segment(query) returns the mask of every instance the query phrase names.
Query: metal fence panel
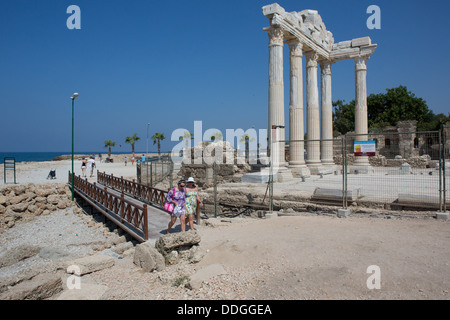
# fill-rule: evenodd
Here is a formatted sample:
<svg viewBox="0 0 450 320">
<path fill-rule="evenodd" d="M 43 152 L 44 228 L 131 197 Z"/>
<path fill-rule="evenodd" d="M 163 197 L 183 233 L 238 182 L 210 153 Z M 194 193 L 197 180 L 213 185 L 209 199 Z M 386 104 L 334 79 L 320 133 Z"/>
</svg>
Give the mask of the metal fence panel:
<svg viewBox="0 0 450 320">
<path fill-rule="evenodd" d="M 441 141 L 441 135 L 439 131 L 433 132 L 393 132 L 373 133 L 365 135 L 359 135 L 349 134 L 345 136 L 346 142 L 346 152 L 347 192 L 357 198 L 359 203 L 365 202 L 383 204 L 387 207 L 409 207 L 441 209 L 442 172 L 440 163 Z M 368 167 L 357 163 L 359 159 L 355 155 L 355 142 L 363 140 L 375 141 L 375 156 L 366 157 Z"/>
</svg>

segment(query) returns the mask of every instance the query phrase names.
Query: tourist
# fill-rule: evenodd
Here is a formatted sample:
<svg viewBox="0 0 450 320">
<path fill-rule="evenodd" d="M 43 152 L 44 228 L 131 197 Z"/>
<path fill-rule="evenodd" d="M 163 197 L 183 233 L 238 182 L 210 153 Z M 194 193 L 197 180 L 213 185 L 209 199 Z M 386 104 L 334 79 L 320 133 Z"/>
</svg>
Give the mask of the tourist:
<svg viewBox="0 0 450 320">
<path fill-rule="evenodd" d="M 196 215 L 197 225 L 200 225 L 199 212 L 200 214 L 199 205 L 204 206 L 199 196 L 198 190 L 195 184 L 195 181 L 193 177 L 189 177 L 187 181 L 186 192 L 186 219 L 188 222 L 191 230 L 194 230 L 193 222 L 194 214 Z"/>
<path fill-rule="evenodd" d="M 127 157 L 125 155 L 124 161 L 126 167 L 127 165 Z"/>
<path fill-rule="evenodd" d="M 85 178 L 86 178 L 86 172 L 87 162 L 85 157 L 84 159 L 83 157 L 81 166 L 82 172 L 82 177 Z"/>
<path fill-rule="evenodd" d="M 144 164 L 145 164 L 146 158 L 147 157 L 143 154 L 142 153 L 141 159 L 141 163 Z"/>
<path fill-rule="evenodd" d="M 92 156 L 91 156 L 89 160 L 88 159 L 88 163 L 90 167 L 91 171 L 90 173 L 90 177 L 93 177 L 94 173 L 94 168 L 95 170 L 96 165 L 95 161 Z"/>
<path fill-rule="evenodd" d="M 132 165 L 134 165 L 135 159 L 133 155 L 131 158 Z"/>
<path fill-rule="evenodd" d="M 170 213 L 171 217 L 168 227 L 167 233 L 169 234 L 172 227 L 175 223 L 177 218 L 180 218 L 182 232 L 186 231 L 185 230 L 185 216 L 186 210 L 185 201 L 186 197 L 185 182 L 183 179 L 178 182 L 178 186 L 170 190 L 166 198 L 166 201 L 175 205 L 174 209 L 172 213 Z"/>
</svg>

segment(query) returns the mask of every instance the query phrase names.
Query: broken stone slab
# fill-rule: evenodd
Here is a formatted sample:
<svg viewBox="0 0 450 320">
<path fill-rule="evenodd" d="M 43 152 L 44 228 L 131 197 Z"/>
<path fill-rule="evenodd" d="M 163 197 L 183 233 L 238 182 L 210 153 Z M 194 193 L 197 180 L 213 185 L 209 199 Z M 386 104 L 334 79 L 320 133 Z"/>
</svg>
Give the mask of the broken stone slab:
<svg viewBox="0 0 450 320">
<path fill-rule="evenodd" d="M 413 204 L 428 205 L 431 207 L 435 207 L 439 206 L 439 196 L 435 196 L 418 194 L 413 194 L 399 193 L 398 196 L 398 203 L 401 205 Z"/>
<path fill-rule="evenodd" d="M 227 273 L 221 264 L 213 264 L 205 267 L 199 270 L 191 277 L 189 282 L 186 285 L 187 288 L 192 290 L 196 290 L 200 289 L 203 282 L 208 280 L 216 276 L 220 275 L 227 274 Z"/>
<path fill-rule="evenodd" d="M 325 200 L 329 200 L 342 201 L 343 199 L 343 190 L 339 189 L 335 189 L 323 188 L 317 187 L 314 192 L 312 198 L 312 199 L 319 200 L 317 199 Z M 356 201 L 360 195 L 360 189 L 356 189 L 352 190 L 347 190 L 347 194 L 346 192 L 348 202 L 349 201 Z"/>
<path fill-rule="evenodd" d="M 10 266 L 18 262 L 28 258 L 32 257 L 40 252 L 41 248 L 41 247 L 30 245 L 23 244 L 9 250 L 0 257 L 0 268 Z"/>
<path fill-rule="evenodd" d="M 266 170 L 262 170 L 264 171 L 244 174 L 240 180 L 244 183 L 260 183 L 264 184 L 268 182 L 269 180 L 269 172 Z M 274 173 L 273 176 L 274 181 L 277 181 L 278 177 L 278 173 Z"/>
<path fill-rule="evenodd" d="M 50 273 L 41 273 L 29 280 L 24 281 L 11 288 L 5 292 L 0 296 L 0 300 L 41 300 L 49 298 L 63 290 L 62 282 L 60 274 Z"/>
<path fill-rule="evenodd" d="M 161 236 L 156 242 L 155 245 L 156 249 L 162 254 L 165 255 L 170 252 L 177 249 L 177 248 L 196 245 L 200 243 L 201 238 L 197 231 L 191 230 L 187 232 L 173 233 Z"/>
<path fill-rule="evenodd" d="M 111 248 L 112 251 L 120 255 L 124 253 L 127 250 L 133 248 L 133 243 L 131 242 L 122 242 L 115 246 L 116 247 Z"/>
<path fill-rule="evenodd" d="M 159 271 L 163 270 L 165 267 L 165 260 L 162 254 L 156 249 L 151 241 L 146 241 L 146 242 L 139 244 L 135 247 L 134 258 L 134 264 L 148 272 Z"/>
<path fill-rule="evenodd" d="M 115 265 L 115 259 L 112 257 L 99 253 L 99 254 L 88 256 L 70 261 L 66 263 L 66 271 L 69 266 L 77 266 L 80 268 L 80 272 L 79 276 L 108 268 L 109 268 Z"/>
</svg>

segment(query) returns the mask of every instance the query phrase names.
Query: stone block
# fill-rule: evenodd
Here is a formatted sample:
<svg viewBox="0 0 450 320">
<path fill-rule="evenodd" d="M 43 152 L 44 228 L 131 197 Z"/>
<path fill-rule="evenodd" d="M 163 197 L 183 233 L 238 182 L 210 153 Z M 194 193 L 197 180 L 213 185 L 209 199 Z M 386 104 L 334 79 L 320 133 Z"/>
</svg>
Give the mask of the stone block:
<svg viewBox="0 0 450 320">
<path fill-rule="evenodd" d="M 371 38 L 369 37 L 363 37 L 361 38 L 357 38 L 352 40 L 351 42 L 351 46 L 354 47 L 369 46 L 373 43 L 371 43 Z"/>
<path fill-rule="evenodd" d="M 348 208 L 347 209 L 341 208 L 343 209 L 338 209 L 337 216 L 340 218 L 347 218 L 352 212 L 352 210 Z"/>
<path fill-rule="evenodd" d="M 317 200 L 319 199 L 323 200 L 327 200 L 342 201 L 343 197 L 343 190 L 341 189 L 319 188 L 320 187 L 316 188 L 313 194 L 312 198 Z M 352 190 L 347 190 L 347 197 L 348 201 L 356 201 L 358 198 L 360 194 L 360 189 L 356 189 Z"/>
<path fill-rule="evenodd" d="M 267 5 L 262 8 L 263 10 L 263 14 L 266 16 L 270 16 L 274 14 L 278 14 L 282 15 L 285 13 L 285 9 L 282 7 L 277 3 L 272 3 L 274 4 Z"/>
<path fill-rule="evenodd" d="M 0 300 L 41 300 L 49 298 L 63 290 L 62 282 L 60 274 L 48 273 L 41 273 L 36 276 L 30 280 L 24 281 L 14 286 L 5 292 L 0 295 Z"/>
<path fill-rule="evenodd" d="M 201 238 L 197 231 L 193 231 L 189 230 L 191 231 L 178 233 L 173 233 L 161 236 L 155 243 L 155 247 L 158 251 L 164 255 L 178 248 L 183 247 L 196 245 L 200 243 Z"/>
<path fill-rule="evenodd" d="M 244 183 L 268 183 L 269 179 L 269 175 L 268 171 L 264 170 L 264 171 L 244 174 L 240 180 Z M 274 173 L 273 176 L 274 181 L 277 181 L 278 177 L 278 173 Z"/>
<path fill-rule="evenodd" d="M 143 243 L 139 244 L 135 247 L 134 260 L 134 264 L 148 272 L 157 271 L 162 271 L 165 267 L 165 260 L 161 253 L 156 249 L 151 241 L 148 241 Z"/>
<path fill-rule="evenodd" d="M 271 219 L 277 217 L 278 217 L 278 212 L 274 211 L 265 211 L 264 216 L 267 219 Z"/>
<path fill-rule="evenodd" d="M 426 195 L 420 194 L 415 194 L 399 193 L 398 196 L 398 203 L 406 205 L 410 204 L 412 205 L 416 204 L 428 206 L 433 207 L 437 207 L 439 204 L 439 197 L 437 196 Z"/>
<path fill-rule="evenodd" d="M 88 256 L 70 261 L 66 263 L 66 268 L 72 265 L 78 266 L 80 269 L 80 276 L 114 266 L 115 262 L 114 258 L 103 254 L 95 254 L 97 255 Z"/>
<path fill-rule="evenodd" d="M 448 220 L 449 218 L 449 212 L 442 212 L 438 211 L 436 215 L 436 219 L 439 220 Z"/>
</svg>

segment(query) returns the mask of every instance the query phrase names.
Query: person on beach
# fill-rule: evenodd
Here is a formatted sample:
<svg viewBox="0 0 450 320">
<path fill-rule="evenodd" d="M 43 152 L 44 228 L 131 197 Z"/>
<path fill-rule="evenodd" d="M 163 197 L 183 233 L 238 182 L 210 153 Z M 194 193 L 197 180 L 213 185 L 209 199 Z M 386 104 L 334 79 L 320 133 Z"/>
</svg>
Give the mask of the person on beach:
<svg viewBox="0 0 450 320">
<path fill-rule="evenodd" d="M 90 173 L 90 177 L 93 177 L 94 173 L 94 170 L 96 166 L 95 161 L 92 156 L 91 156 L 89 160 L 88 161 L 90 168 L 91 172 Z"/>
<path fill-rule="evenodd" d="M 193 221 L 195 213 L 198 226 L 200 223 L 200 209 L 199 205 L 204 206 L 199 196 L 198 190 L 195 184 L 195 181 L 193 177 L 189 177 L 187 181 L 186 192 L 186 219 L 189 224 L 191 230 L 194 230 Z"/>
<path fill-rule="evenodd" d="M 85 157 L 84 159 L 83 157 L 81 166 L 82 172 L 82 177 L 85 178 L 86 178 L 86 173 L 87 161 Z"/>
<path fill-rule="evenodd" d="M 134 165 L 135 160 L 134 155 L 131 159 L 132 165 Z"/>
<path fill-rule="evenodd" d="M 167 233 L 169 234 L 172 228 L 175 223 L 177 218 L 179 218 L 181 223 L 181 229 L 183 233 L 185 230 L 185 222 L 186 206 L 185 201 L 186 197 L 185 182 L 183 179 L 178 182 L 178 186 L 170 190 L 166 198 L 167 202 L 173 203 L 175 207 L 172 213 L 170 213 L 171 217 L 168 227 Z"/>
<path fill-rule="evenodd" d="M 126 167 L 127 165 L 127 157 L 125 155 L 124 161 Z"/>
</svg>

